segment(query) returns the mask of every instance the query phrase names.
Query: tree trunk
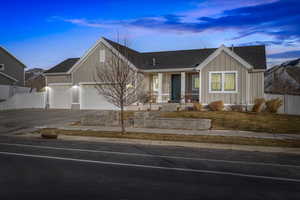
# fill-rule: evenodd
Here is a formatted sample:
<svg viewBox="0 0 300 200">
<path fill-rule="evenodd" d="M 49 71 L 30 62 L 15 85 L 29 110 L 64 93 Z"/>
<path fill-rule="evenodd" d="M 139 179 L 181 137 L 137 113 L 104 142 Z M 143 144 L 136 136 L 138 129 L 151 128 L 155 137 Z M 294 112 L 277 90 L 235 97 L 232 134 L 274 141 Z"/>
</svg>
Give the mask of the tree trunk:
<svg viewBox="0 0 300 200">
<path fill-rule="evenodd" d="M 121 103 L 120 109 L 121 107 L 121 114 L 120 112 L 121 118 L 120 116 L 121 120 L 121 130 L 122 134 L 125 134 L 126 132 L 124 122 L 124 109 L 123 100 Z"/>
</svg>

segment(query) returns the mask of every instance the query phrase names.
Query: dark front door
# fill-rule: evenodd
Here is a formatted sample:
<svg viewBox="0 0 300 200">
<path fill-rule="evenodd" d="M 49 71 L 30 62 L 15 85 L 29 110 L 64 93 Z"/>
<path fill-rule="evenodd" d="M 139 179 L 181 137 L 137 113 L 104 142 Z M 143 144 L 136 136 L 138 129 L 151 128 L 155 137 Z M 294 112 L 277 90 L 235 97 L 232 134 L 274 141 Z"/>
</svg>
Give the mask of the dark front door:
<svg viewBox="0 0 300 200">
<path fill-rule="evenodd" d="M 172 75 L 171 80 L 171 98 L 172 102 L 180 102 L 181 92 L 181 75 L 179 74 L 175 74 L 177 75 Z"/>
</svg>

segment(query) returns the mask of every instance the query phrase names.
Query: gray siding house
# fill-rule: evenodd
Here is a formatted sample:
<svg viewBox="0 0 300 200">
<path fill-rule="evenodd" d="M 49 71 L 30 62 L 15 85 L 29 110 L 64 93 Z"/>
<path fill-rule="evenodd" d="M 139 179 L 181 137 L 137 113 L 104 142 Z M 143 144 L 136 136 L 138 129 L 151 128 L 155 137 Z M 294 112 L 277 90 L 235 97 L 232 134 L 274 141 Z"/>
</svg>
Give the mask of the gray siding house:
<svg viewBox="0 0 300 200">
<path fill-rule="evenodd" d="M 25 74 L 24 73 L 24 69 L 27 67 L 14 56 L 5 49 L 4 48 L 0 46 L 0 85 L 7 85 L 24 86 L 24 78 Z"/>
<path fill-rule="evenodd" d="M 208 104 L 213 101 L 222 100 L 228 105 L 236 104 L 241 105 L 249 105 L 253 104 L 254 98 L 264 97 L 264 72 L 266 68 L 266 63 L 265 46 L 251 46 L 229 47 L 222 45 L 218 48 L 212 48 L 174 51 L 152 52 L 142 53 L 126 47 L 115 42 L 102 37 L 98 42 L 80 58 L 70 58 L 57 65 L 45 72 L 46 78 L 46 84 L 48 87 L 50 108 L 69 108 L 92 109 L 114 109 L 114 107 L 105 101 L 105 99 L 98 94 L 95 88 L 95 82 L 93 78 L 96 71 L 96 67 L 102 65 L 110 59 L 110 50 L 119 51 L 121 57 L 131 63 L 133 70 L 144 76 L 144 91 L 152 94 L 155 103 L 180 102 L 200 102 L 203 104 Z"/>
</svg>

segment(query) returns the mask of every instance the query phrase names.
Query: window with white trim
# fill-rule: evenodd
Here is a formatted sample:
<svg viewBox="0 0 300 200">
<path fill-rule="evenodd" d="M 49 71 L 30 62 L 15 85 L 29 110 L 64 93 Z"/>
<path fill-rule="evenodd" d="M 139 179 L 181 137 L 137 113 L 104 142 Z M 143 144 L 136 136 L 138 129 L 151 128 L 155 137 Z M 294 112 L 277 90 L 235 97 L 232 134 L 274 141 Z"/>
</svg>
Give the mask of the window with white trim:
<svg viewBox="0 0 300 200">
<path fill-rule="evenodd" d="M 192 90 L 198 90 L 200 85 L 199 78 L 199 74 L 192 74 Z"/>
<path fill-rule="evenodd" d="M 209 92 L 212 93 L 236 93 L 237 91 L 237 71 L 218 71 L 216 72 L 209 72 Z"/>
<path fill-rule="evenodd" d="M 152 85 L 153 91 L 158 91 L 158 75 L 153 75 L 152 80 Z"/>
<path fill-rule="evenodd" d="M 105 50 L 100 50 L 100 62 L 105 62 Z"/>
<path fill-rule="evenodd" d="M 4 64 L 0 64 L 0 71 L 4 71 Z"/>
</svg>

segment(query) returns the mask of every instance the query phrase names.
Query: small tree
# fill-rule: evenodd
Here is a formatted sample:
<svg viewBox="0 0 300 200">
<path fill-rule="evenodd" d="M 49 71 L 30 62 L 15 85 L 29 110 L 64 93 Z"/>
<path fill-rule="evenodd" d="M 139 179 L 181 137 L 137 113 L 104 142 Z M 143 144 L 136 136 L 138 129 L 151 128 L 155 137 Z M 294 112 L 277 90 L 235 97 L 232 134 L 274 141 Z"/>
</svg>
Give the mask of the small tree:
<svg viewBox="0 0 300 200">
<path fill-rule="evenodd" d="M 96 67 L 96 72 L 94 78 L 96 85 L 96 89 L 98 90 L 99 94 L 105 96 L 106 100 L 114 105 L 120 109 L 120 118 L 122 133 L 125 133 L 124 114 L 124 107 L 132 104 L 138 101 L 139 94 L 142 84 L 142 79 L 143 75 L 138 72 L 132 65 L 132 63 L 126 58 L 129 58 L 129 50 L 125 39 L 124 45 L 119 45 L 114 49 L 106 48 L 106 61 L 102 64 Z"/>
</svg>

